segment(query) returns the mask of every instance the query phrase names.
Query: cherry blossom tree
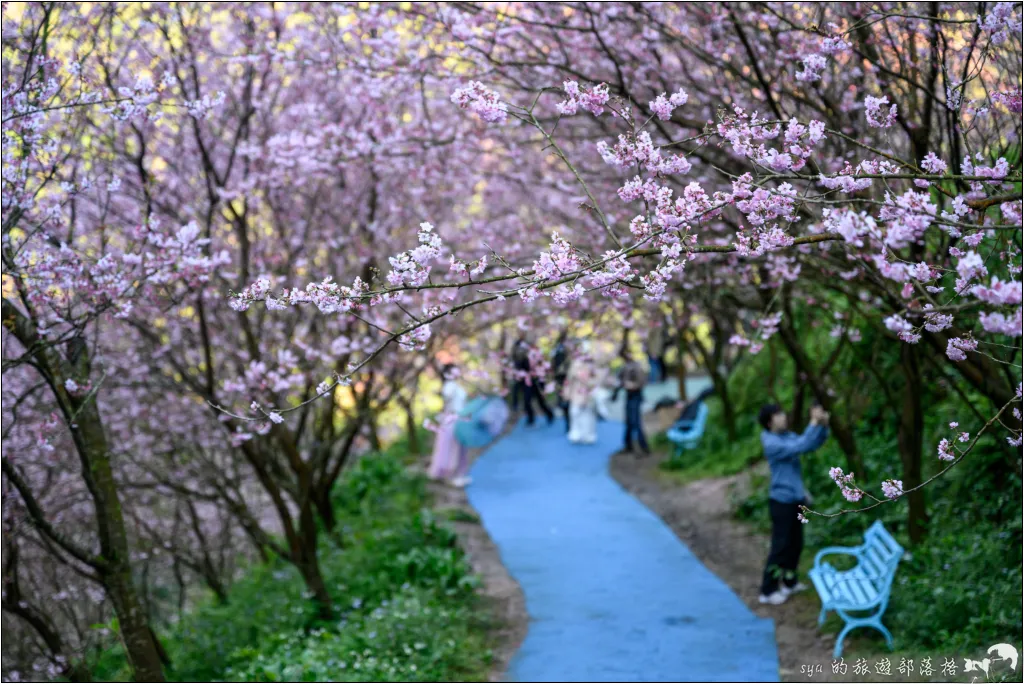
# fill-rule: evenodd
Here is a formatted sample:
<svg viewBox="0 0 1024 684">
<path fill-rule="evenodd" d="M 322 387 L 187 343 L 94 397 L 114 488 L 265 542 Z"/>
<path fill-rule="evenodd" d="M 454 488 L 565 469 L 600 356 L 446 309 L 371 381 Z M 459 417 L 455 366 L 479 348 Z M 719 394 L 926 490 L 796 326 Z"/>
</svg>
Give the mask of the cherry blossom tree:
<svg viewBox="0 0 1024 684">
<path fill-rule="evenodd" d="M 201 584 L 225 597 L 240 557 L 277 555 L 296 566 L 324 618 L 334 608 L 316 556 L 324 530 L 335 533 L 330 488 L 361 445 L 378 442 L 377 415 L 397 401 L 414 429 L 418 381 L 441 357 L 463 359 L 475 381 L 493 384 L 506 346 L 523 328 L 541 342 L 559 318 L 612 333 L 641 329 L 656 311 L 671 311 L 685 351 L 706 366 L 728 407 L 727 364 L 745 354 L 786 354 L 794 363 L 798 416 L 805 397 L 823 404 L 847 461 L 832 472 L 842 495 L 863 510 L 907 496 L 912 538 L 924 533 L 924 458 L 937 458 L 940 474 L 968 458 L 983 434 L 998 431 L 1013 469 L 1021 440 L 1021 9 L 1013 3 L 695 4 L 660 3 L 204 4 L 4 5 L 3 172 L 5 611 L 30 631 L 53 676 L 85 677 L 76 660 L 91 637 L 86 627 L 114 615 L 137 679 L 158 681 L 163 673 L 147 590 L 151 583 Z M 872 485 L 852 429 L 863 404 L 883 400 L 898 426 L 901 476 Z M 921 386 L 939 377 L 963 394 L 970 411 L 939 445 L 924 444 Z M 866 382 L 854 392 L 837 387 L 839 370 L 864 362 Z M 813 350 L 799 332 L 807 325 L 829 326 L 831 347 Z M 889 374 L 876 367 L 878 353 L 899 360 Z"/>
<path fill-rule="evenodd" d="M 994 420 L 981 430 L 1002 422 L 1011 445 L 1020 441 L 1018 325 L 1020 312 L 1019 7 L 1006 3 L 969 8 L 960 6 L 728 7 L 630 6 L 605 10 L 586 5 L 463 5 L 438 11 L 434 17 L 474 59 L 451 101 L 484 128 L 502 130 L 504 144 L 531 144 L 580 199 L 578 222 L 591 228 L 583 240 L 552 233 L 550 246 L 528 267 L 480 279 L 430 280 L 430 267 L 443 247 L 432 232 L 419 234 L 422 247 L 403 253 L 389 279 L 348 288 L 290 290 L 287 299 L 291 305 L 382 306 L 438 288 L 490 287 L 480 296 L 406 323 L 396 340 L 474 305 L 489 305 L 517 295 L 527 304 L 546 297 L 559 304 L 586 298 L 662 300 L 671 288 L 683 287 L 694 265 L 710 260 L 732 285 L 739 308 L 751 311 L 758 330 L 738 330 L 733 340 L 755 352 L 778 332 L 822 406 L 836 408 L 827 381 L 791 332 L 788 301 L 822 289 L 850 302 L 868 299 L 876 308 L 866 319 L 902 343 L 904 386 L 900 425 L 905 484 L 899 491 L 919 510 L 923 410 L 912 389 L 920 385 L 922 360 L 941 354 L 966 382 L 992 402 Z M 848 423 L 833 409 L 833 427 L 854 471 L 863 471 Z M 264 297 L 248 289 L 237 296 L 241 307 Z"/>
</svg>

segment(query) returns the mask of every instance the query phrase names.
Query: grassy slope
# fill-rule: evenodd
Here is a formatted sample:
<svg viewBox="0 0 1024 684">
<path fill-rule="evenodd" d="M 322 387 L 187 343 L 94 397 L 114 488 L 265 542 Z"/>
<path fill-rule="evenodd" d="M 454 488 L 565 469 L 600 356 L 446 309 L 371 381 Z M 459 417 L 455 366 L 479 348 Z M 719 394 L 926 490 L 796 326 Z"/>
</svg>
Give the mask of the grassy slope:
<svg viewBox="0 0 1024 684">
<path fill-rule="evenodd" d="M 174 663 L 167 675 L 177 681 L 486 681 L 490 664 L 489 613 L 474 591 L 476 583 L 451 531 L 434 521 L 422 478 L 407 474 L 399 457 L 402 444 L 385 454 L 367 458 L 346 474 L 334 493 L 342 528 L 341 546 L 325 537 L 322 552 L 323 569 L 339 612 L 336 622 L 317 622 L 296 571 L 283 562 L 256 565 L 231 588 L 229 604 L 203 603 L 160 633 Z M 97 682 L 127 679 L 122 651 L 114 646 L 97 656 L 94 673 Z"/>
</svg>

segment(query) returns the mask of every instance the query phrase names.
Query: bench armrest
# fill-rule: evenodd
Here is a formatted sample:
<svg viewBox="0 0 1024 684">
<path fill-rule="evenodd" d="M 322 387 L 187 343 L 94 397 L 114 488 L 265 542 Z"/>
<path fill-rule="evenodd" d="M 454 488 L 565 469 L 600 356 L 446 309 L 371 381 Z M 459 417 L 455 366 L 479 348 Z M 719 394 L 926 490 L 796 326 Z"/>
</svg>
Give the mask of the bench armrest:
<svg viewBox="0 0 1024 684">
<path fill-rule="evenodd" d="M 863 547 L 844 547 L 834 546 L 832 547 L 827 547 L 822 549 L 815 555 L 814 564 L 815 568 L 821 566 L 821 560 L 824 556 L 833 554 L 858 556 Z"/>
</svg>

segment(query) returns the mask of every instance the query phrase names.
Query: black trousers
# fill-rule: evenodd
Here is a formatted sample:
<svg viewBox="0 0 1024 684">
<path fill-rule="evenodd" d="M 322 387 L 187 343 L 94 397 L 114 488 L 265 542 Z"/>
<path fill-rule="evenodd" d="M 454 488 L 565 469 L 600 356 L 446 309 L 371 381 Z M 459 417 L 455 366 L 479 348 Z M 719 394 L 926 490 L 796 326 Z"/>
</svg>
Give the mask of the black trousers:
<svg viewBox="0 0 1024 684">
<path fill-rule="evenodd" d="M 533 424 L 535 421 L 535 414 L 533 404 L 535 400 L 542 411 L 547 417 L 549 421 L 554 419 L 553 413 L 547 404 L 542 392 L 538 386 L 538 380 L 534 379 L 529 385 L 523 380 L 518 381 L 514 390 L 514 402 L 515 408 L 518 408 L 518 397 L 522 397 L 527 419 L 527 424 Z"/>
<path fill-rule="evenodd" d="M 566 432 L 568 433 L 571 429 L 569 407 L 569 402 L 563 398 L 562 394 L 567 376 L 563 375 L 556 375 L 555 380 L 558 403 L 559 408 L 563 411 L 565 420 Z"/>
<path fill-rule="evenodd" d="M 642 427 L 642 417 L 641 410 L 643 398 L 643 391 L 627 391 L 626 398 L 626 416 L 624 441 L 626 450 L 632 450 L 633 440 L 633 436 L 635 435 L 641 449 L 644 453 L 649 453 L 649 448 Z"/>
<path fill-rule="evenodd" d="M 772 524 L 771 546 L 765 569 L 761 590 L 761 595 L 769 595 L 779 589 L 780 582 L 789 588 L 797 583 L 796 573 L 803 547 L 803 525 L 798 519 L 799 507 L 805 502 L 785 503 L 770 499 L 769 507 Z"/>
</svg>

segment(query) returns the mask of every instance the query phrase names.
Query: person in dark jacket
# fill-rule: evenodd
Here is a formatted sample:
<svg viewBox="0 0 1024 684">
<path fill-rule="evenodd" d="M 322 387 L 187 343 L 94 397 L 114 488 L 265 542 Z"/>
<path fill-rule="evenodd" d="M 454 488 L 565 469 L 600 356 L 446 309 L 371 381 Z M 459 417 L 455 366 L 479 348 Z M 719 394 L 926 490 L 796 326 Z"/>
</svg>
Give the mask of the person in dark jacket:
<svg viewBox="0 0 1024 684">
<path fill-rule="evenodd" d="M 565 419 L 567 434 L 571 428 L 570 421 L 569 402 L 563 398 L 563 390 L 568 373 L 569 365 L 568 331 L 564 329 L 559 334 L 552 355 L 552 370 L 559 402 L 559 407 L 563 412 Z"/>
<path fill-rule="evenodd" d="M 650 452 L 643 430 L 641 408 L 643 400 L 643 390 L 648 374 L 640 363 L 633 359 L 629 351 L 624 351 L 623 356 L 625 363 L 620 376 L 620 388 L 626 392 L 626 422 L 623 451 L 633 452 L 633 439 L 635 435 L 642 454 L 647 456 Z"/>
<path fill-rule="evenodd" d="M 811 410 L 810 422 L 804 433 L 799 435 L 788 430 L 787 414 L 778 405 L 768 404 L 760 410 L 758 420 L 762 427 L 761 440 L 765 457 L 768 461 L 770 470 L 769 506 L 772 523 L 771 546 L 764 573 L 759 599 L 761 603 L 777 605 L 786 601 L 791 594 L 806 588 L 797 578 L 796 572 L 803 545 L 803 533 L 800 507 L 806 504 L 808 497 L 802 481 L 800 457 L 819 448 L 827 439 L 829 414 L 816 404 Z"/>
<path fill-rule="evenodd" d="M 518 404 L 521 397 L 526 414 L 526 424 L 532 426 L 535 422 L 534 401 L 538 404 L 541 410 L 547 417 L 549 425 L 554 421 L 553 413 L 545 401 L 541 385 L 544 379 L 535 377 L 530 360 L 531 344 L 521 335 L 512 348 L 512 358 L 513 366 L 517 373 L 515 386 L 513 392 L 513 408 L 518 410 Z"/>
</svg>

